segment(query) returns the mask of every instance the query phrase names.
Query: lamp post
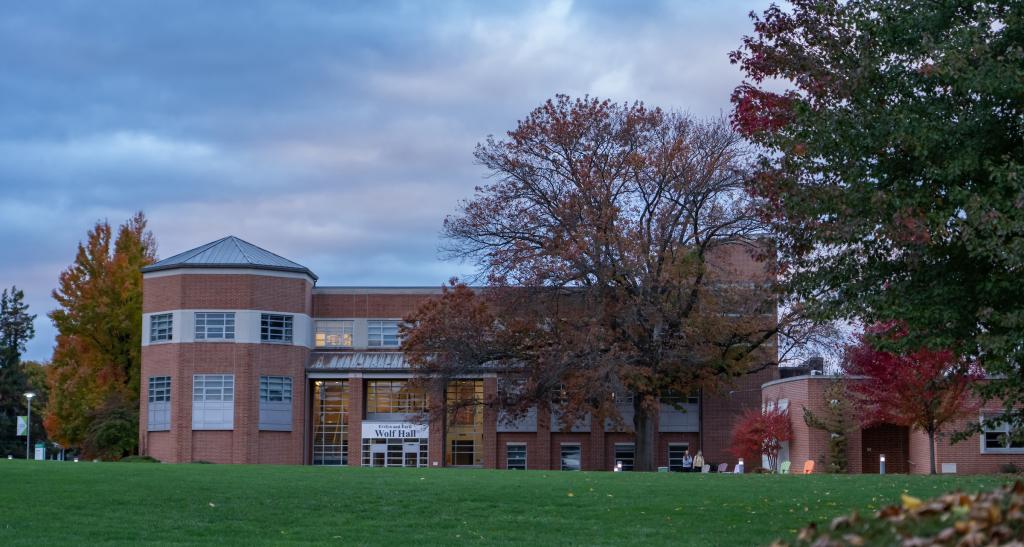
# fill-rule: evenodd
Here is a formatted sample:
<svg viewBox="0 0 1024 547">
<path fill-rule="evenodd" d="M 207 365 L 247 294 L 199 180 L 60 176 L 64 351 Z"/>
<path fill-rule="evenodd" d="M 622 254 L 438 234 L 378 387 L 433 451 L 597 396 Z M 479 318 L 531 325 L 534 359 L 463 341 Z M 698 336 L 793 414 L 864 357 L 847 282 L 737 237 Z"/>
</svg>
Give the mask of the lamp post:
<svg viewBox="0 0 1024 547">
<path fill-rule="evenodd" d="M 27 398 L 27 418 L 26 443 L 26 459 L 30 459 L 31 439 L 31 404 L 32 398 L 36 395 L 32 392 L 28 392 L 23 395 Z"/>
<path fill-rule="evenodd" d="M 884 475 L 885 473 L 885 455 L 881 454 L 879 458 L 880 474 L 880 475 Z"/>
</svg>

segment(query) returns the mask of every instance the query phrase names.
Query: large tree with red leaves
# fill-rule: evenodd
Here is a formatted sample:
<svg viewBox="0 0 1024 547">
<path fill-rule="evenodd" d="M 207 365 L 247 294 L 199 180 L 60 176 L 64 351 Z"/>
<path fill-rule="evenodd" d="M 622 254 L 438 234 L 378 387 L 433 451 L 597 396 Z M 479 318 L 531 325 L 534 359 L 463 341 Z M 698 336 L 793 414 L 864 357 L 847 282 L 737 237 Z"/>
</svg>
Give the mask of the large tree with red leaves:
<svg viewBox="0 0 1024 547">
<path fill-rule="evenodd" d="M 778 236 L 780 257 L 792 289 L 826 317 L 857 317 L 865 324 L 898 320 L 908 324 L 909 335 L 888 343 L 895 352 L 945 348 L 981 359 L 987 370 L 1002 379 L 982 384 L 984 394 L 1001 397 L 1007 410 L 1003 418 L 1024 424 L 1024 283 L 1019 282 L 1024 266 L 1024 73 L 1024 2 L 1016 0 L 893 1 L 889 0 L 791 0 L 788 6 L 773 6 L 753 17 L 754 31 L 731 56 L 746 76 L 733 95 L 735 128 L 758 147 L 760 159 L 749 188 L 760 197 L 760 208 Z"/>
<path fill-rule="evenodd" d="M 906 336 L 902 326 L 875 326 L 860 338 L 859 344 L 849 347 L 843 366 L 845 372 L 852 377 L 848 387 L 859 413 L 863 425 L 886 423 L 906 426 L 926 432 L 929 438 L 930 456 L 930 473 L 936 473 L 935 450 L 935 438 L 942 428 L 976 409 L 970 397 L 970 386 L 983 376 L 976 366 L 957 357 L 952 351 L 921 349 L 899 354 L 877 349 L 877 341 Z"/>
<path fill-rule="evenodd" d="M 768 469 L 775 471 L 779 469 L 779 455 L 784 443 L 790 441 L 792 437 L 792 426 L 788 408 L 781 408 L 774 404 L 765 409 L 748 409 L 735 424 L 733 429 L 731 450 L 737 457 L 764 456 L 768 464 Z"/>
<path fill-rule="evenodd" d="M 661 398 L 715 388 L 739 375 L 773 365 L 777 359 L 774 344 L 779 329 L 799 323 L 776 318 L 773 261 L 765 261 L 756 274 L 737 271 L 737 264 L 749 263 L 752 255 L 770 255 L 770 248 L 758 238 L 763 230 L 743 190 L 745 155 L 737 135 L 721 120 L 703 121 L 641 105 L 560 96 L 536 109 L 503 139 L 490 138 L 475 151 L 478 161 L 490 171 L 492 180 L 445 222 L 448 250 L 455 257 L 475 261 L 488 287 L 474 291 L 457 285 L 410 317 L 405 347 L 426 381 L 443 383 L 480 370 L 484 365 L 506 371 L 516 381 L 503 389 L 503 401 L 517 408 L 558 402 L 564 423 L 592 414 L 595 424 L 619 420 L 615 394 L 632 394 L 637 470 L 653 470 L 655 417 Z"/>
</svg>

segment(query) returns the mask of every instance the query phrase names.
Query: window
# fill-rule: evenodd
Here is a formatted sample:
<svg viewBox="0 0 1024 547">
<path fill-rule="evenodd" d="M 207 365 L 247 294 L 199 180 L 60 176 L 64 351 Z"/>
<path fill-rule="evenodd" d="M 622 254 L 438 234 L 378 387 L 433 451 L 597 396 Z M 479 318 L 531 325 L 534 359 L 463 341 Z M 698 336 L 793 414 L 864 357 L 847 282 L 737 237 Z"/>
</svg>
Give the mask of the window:
<svg viewBox="0 0 1024 547">
<path fill-rule="evenodd" d="M 634 469 L 635 451 L 635 443 L 616 443 L 614 446 L 615 462 L 617 467 L 621 462 L 621 467 L 623 471 L 631 471 Z"/>
<path fill-rule="evenodd" d="M 292 431 L 292 378 L 285 376 L 260 376 L 259 401 L 260 399 L 259 416 L 259 429 L 263 430 L 284 431 Z"/>
<path fill-rule="evenodd" d="M 228 430 L 233 429 L 234 383 L 233 375 L 207 374 L 193 376 L 193 430 Z"/>
<path fill-rule="evenodd" d="M 235 316 L 234 312 L 195 312 L 195 340 L 233 340 L 235 337 Z"/>
<path fill-rule="evenodd" d="M 1024 438 L 1019 431 L 1015 431 L 1011 429 L 1009 424 L 1003 423 L 996 426 L 983 426 L 982 453 L 1024 453 Z M 989 416 L 987 419 L 995 418 L 995 416 Z"/>
<path fill-rule="evenodd" d="M 446 390 L 447 422 L 446 443 L 447 441 L 446 461 L 447 465 L 474 465 L 478 466 L 482 464 L 483 428 L 483 382 L 479 380 L 460 380 L 449 383 Z"/>
<path fill-rule="evenodd" d="M 663 404 L 673 406 L 680 406 L 684 404 L 691 405 L 697 405 L 699 402 L 699 398 L 697 394 L 693 394 L 684 396 L 674 391 L 670 391 L 663 394 L 660 398 L 660 402 Z"/>
<path fill-rule="evenodd" d="M 291 343 L 293 339 L 293 316 L 280 314 L 261 314 L 261 340 L 267 342 L 272 342 Z"/>
<path fill-rule="evenodd" d="M 527 445 L 524 443 L 507 443 L 506 448 L 506 465 L 507 469 L 527 470 Z"/>
<path fill-rule="evenodd" d="M 685 471 L 683 461 L 688 449 L 688 443 L 670 443 L 668 446 L 668 462 L 670 471 Z"/>
<path fill-rule="evenodd" d="M 417 413 L 425 410 L 426 402 L 423 393 L 409 388 L 405 380 L 369 380 L 367 384 L 366 413 Z"/>
<path fill-rule="evenodd" d="M 158 377 L 149 377 L 148 384 L 147 425 L 147 431 L 166 431 L 170 429 L 171 378 L 168 376 L 160 376 Z"/>
<path fill-rule="evenodd" d="M 172 341 L 172 314 L 167 313 L 165 314 L 150 315 L 150 342 Z"/>
<path fill-rule="evenodd" d="M 353 343 L 353 321 L 349 320 L 317 320 L 315 323 L 315 346 L 328 348 L 337 347 L 352 347 Z"/>
<path fill-rule="evenodd" d="M 399 347 L 398 324 L 398 320 L 370 320 L 367 322 L 368 332 L 368 347 Z"/>
<path fill-rule="evenodd" d="M 452 465 L 457 466 L 471 466 L 476 465 L 475 450 L 475 444 L 474 440 L 452 440 L 451 445 Z"/>
<path fill-rule="evenodd" d="M 313 410 L 312 414 L 313 424 L 312 459 L 313 465 L 348 465 L 348 446 L 347 423 L 348 413 L 347 382 L 343 380 L 316 380 L 313 387 Z"/>
<path fill-rule="evenodd" d="M 562 444 L 560 448 L 561 470 L 581 470 L 581 456 L 582 452 L 580 444 Z"/>
</svg>

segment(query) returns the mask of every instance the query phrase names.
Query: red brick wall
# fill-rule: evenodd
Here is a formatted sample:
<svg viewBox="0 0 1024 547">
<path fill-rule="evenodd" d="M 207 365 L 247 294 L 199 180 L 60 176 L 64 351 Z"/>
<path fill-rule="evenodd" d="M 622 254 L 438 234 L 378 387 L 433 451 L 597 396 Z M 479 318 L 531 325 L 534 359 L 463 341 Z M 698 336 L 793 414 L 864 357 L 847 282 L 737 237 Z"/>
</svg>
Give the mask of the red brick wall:
<svg viewBox="0 0 1024 547">
<path fill-rule="evenodd" d="M 184 274 L 168 276 L 143 278 L 143 313 L 150 313 L 180 309 L 251 309 L 310 314 L 312 310 L 311 282 L 301 279 L 251 275 L 215 274 Z"/>
<path fill-rule="evenodd" d="M 732 465 L 737 462 L 737 457 L 730 452 L 732 430 L 740 415 L 748 408 L 761 409 L 761 385 L 778 378 L 778 368 L 773 365 L 755 374 L 750 374 L 739 377 L 731 386 L 723 386 L 719 393 L 704 392 L 701 421 L 703 430 L 701 446 L 694 445 L 694 449 L 702 450 L 706 461 L 710 463 L 720 463 L 727 462 Z M 760 462 L 760 457 L 752 460 L 747 456 L 747 467 L 752 468 L 749 462 L 753 461 Z"/>
<path fill-rule="evenodd" d="M 339 317 L 392 318 L 402 318 L 415 311 L 423 301 L 434 296 L 427 294 L 347 294 L 313 293 L 313 316 L 326 318 Z"/>
<path fill-rule="evenodd" d="M 202 461 L 214 463 L 241 463 L 235 461 L 234 438 L 232 431 L 193 431 L 192 436 L 192 445 L 189 458 L 184 461 Z"/>
<path fill-rule="evenodd" d="M 348 424 L 347 434 L 348 438 L 348 465 L 352 467 L 359 467 L 362 463 L 361 427 L 364 414 L 364 392 L 363 379 L 359 377 L 350 377 L 347 384 L 348 392 L 348 412 L 347 416 Z M 433 445 L 432 435 L 428 442 L 428 448 Z"/>
</svg>

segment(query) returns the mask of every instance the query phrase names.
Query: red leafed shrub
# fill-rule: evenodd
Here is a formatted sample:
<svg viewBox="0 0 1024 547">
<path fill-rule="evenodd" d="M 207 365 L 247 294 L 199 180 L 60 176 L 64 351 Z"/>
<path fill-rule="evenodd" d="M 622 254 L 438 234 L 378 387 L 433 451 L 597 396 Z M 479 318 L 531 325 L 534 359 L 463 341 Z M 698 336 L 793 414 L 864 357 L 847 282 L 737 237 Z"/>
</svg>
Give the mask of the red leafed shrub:
<svg viewBox="0 0 1024 547">
<path fill-rule="evenodd" d="M 776 406 L 762 411 L 750 409 L 745 412 L 734 426 L 731 451 L 738 457 L 751 454 L 767 456 L 768 468 L 774 471 L 778 469 L 778 458 L 783 443 L 789 441 L 792 436 L 792 429 L 788 409 L 780 409 Z"/>
</svg>

